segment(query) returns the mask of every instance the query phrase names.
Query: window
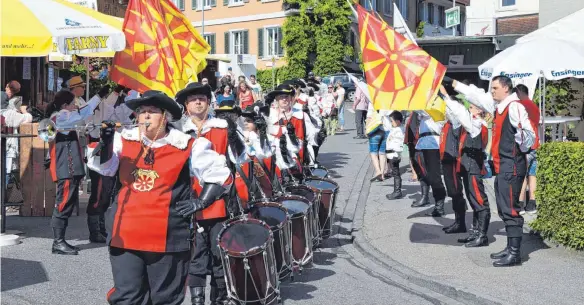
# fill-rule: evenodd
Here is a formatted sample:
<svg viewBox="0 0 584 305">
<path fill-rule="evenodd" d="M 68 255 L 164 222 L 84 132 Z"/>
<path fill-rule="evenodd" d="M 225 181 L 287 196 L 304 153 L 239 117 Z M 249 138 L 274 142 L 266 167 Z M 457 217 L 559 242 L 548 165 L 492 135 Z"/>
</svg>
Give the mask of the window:
<svg viewBox="0 0 584 305">
<path fill-rule="evenodd" d="M 383 11 L 384 15 L 386 15 L 390 16 L 392 12 L 393 1 L 391 0 L 383 0 Z"/>
<path fill-rule="evenodd" d="M 396 4 L 404 19 L 404 20 L 408 20 L 409 19 L 408 4 L 408 0 L 395 0 Z"/>
<path fill-rule="evenodd" d="M 428 23 L 431 24 L 435 24 L 434 11 L 434 4 L 430 3 L 428 3 Z"/>
<path fill-rule="evenodd" d="M 202 10 L 202 9 L 203 4 L 205 9 L 209 9 L 211 7 L 215 7 L 216 5 L 216 0 L 192 0 L 192 9 L 195 10 Z"/>
<path fill-rule="evenodd" d="M 503 7 L 508 6 L 512 6 L 516 4 L 516 0 L 502 0 L 502 5 Z"/>
<path fill-rule="evenodd" d="M 242 31 L 237 31 L 239 32 L 234 32 L 232 33 L 233 49 L 233 54 L 244 54 L 243 50 L 244 46 L 244 36 Z"/>
<path fill-rule="evenodd" d="M 362 3 L 361 5 L 367 10 L 374 10 L 375 12 L 377 4 L 376 1 L 377 0 L 362 0 L 361 3 Z"/>
<path fill-rule="evenodd" d="M 229 5 L 243 4 L 245 2 L 242 0 L 229 0 Z"/>
<path fill-rule="evenodd" d="M 172 0 L 173 4 L 175 4 L 175 5 L 179 10 L 184 11 L 185 7 L 185 0 Z"/>
<path fill-rule="evenodd" d="M 235 30 L 237 31 L 226 32 L 226 38 L 225 49 L 227 54 L 248 54 L 248 30 Z"/>
<path fill-rule="evenodd" d="M 445 27 L 445 7 L 443 6 L 438 6 L 438 18 L 439 26 L 444 27 Z"/>
<path fill-rule="evenodd" d="M 279 37 L 280 32 L 281 32 L 280 28 L 266 28 L 266 55 L 269 57 L 278 56 L 279 54 L 280 45 L 281 41 Z"/>
<path fill-rule="evenodd" d="M 423 3 L 419 3 L 418 10 L 418 17 L 420 21 L 424 21 L 427 22 L 428 20 L 426 3 L 424 1 Z"/>
<path fill-rule="evenodd" d="M 214 54 L 216 53 L 215 48 L 215 34 L 203 34 L 203 37 L 205 40 L 210 46 L 211 47 L 210 54 Z"/>
</svg>

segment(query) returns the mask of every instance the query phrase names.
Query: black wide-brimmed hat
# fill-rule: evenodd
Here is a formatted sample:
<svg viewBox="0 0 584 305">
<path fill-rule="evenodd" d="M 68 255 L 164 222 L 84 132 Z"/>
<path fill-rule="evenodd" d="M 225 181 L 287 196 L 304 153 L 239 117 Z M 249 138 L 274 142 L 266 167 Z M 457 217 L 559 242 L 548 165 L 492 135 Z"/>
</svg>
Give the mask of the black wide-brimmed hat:
<svg viewBox="0 0 584 305">
<path fill-rule="evenodd" d="M 294 79 L 284 81 L 282 84 L 291 85 L 300 88 L 306 88 L 307 86 L 306 82 L 303 80 L 298 78 L 294 78 Z"/>
<path fill-rule="evenodd" d="M 209 104 L 212 98 L 212 90 L 210 86 L 202 84 L 203 83 L 194 82 L 188 84 L 185 88 L 179 91 L 176 95 L 176 101 L 183 106 L 186 101 L 188 96 L 196 95 L 200 94 L 201 95 L 205 95 L 208 99 Z"/>
<path fill-rule="evenodd" d="M 257 116 L 258 114 L 257 112 L 266 116 L 269 116 L 270 106 L 265 104 L 261 102 L 255 102 L 255 103 L 249 106 L 245 109 L 242 111 L 241 116 L 248 118 L 252 118 Z"/>
<path fill-rule="evenodd" d="M 317 83 L 313 82 L 309 82 L 308 85 L 310 87 L 315 91 L 319 91 L 320 89 L 319 85 Z"/>
<path fill-rule="evenodd" d="M 241 115 L 241 110 L 240 108 L 236 106 L 236 103 L 234 99 L 226 99 L 221 102 L 219 108 L 214 109 L 215 114 L 217 115 L 221 113 L 234 113 L 238 115 Z"/>
<path fill-rule="evenodd" d="M 138 107 L 143 106 L 153 106 L 169 112 L 174 120 L 180 119 L 182 115 L 182 107 L 170 97 L 164 93 L 160 91 L 156 90 L 149 90 L 144 92 L 140 98 L 130 100 L 125 103 L 130 109 L 135 111 Z"/>
<path fill-rule="evenodd" d="M 276 96 L 283 94 L 293 96 L 295 95 L 295 90 L 292 85 L 293 84 L 287 83 L 283 83 L 278 86 L 272 91 L 268 93 L 266 100 L 266 104 L 270 104 L 274 101 Z"/>
</svg>

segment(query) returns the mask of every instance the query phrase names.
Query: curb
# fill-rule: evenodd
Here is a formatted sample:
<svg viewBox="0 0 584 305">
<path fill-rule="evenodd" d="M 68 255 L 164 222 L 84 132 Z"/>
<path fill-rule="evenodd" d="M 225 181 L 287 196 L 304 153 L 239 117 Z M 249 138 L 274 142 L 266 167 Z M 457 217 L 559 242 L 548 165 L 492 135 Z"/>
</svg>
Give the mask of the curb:
<svg viewBox="0 0 584 305">
<path fill-rule="evenodd" d="M 363 226 L 364 220 L 365 209 L 369 195 L 371 183 L 368 179 L 365 179 L 360 193 L 356 203 L 356 208 L 352 224 L 351 233 L 351 239 L 356 249 L 363 255 L 384 268 L 414 284 L 443 295 L 460 302 L 468 304 L 493 305 L 499 305 L 504 303 L 489 296 L 478 295 L 450 285 L 430 279 L 426 276 L 396 261 L 386 254 L 379 251 L 369 243 L 361 230 Z M 373 167 L 369 166 L 365 177 L 373 175 Z M 405 165 L 400 168 L 406 168 L 410 165 Z"/>
</svg>

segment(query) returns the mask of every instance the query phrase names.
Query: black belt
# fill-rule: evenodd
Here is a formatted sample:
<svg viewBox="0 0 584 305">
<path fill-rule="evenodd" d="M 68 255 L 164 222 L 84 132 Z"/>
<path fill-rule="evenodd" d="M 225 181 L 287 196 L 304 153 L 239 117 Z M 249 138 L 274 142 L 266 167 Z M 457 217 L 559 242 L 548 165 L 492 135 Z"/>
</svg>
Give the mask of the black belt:
<svg viewBox="0 0 584 305">
<path fill-rule="evenodd" d="M 421 133 L 419 136 L 419 138 L 425 137 L 428 136 L 439 136 L 441 135 L 435 132 L 423 132 L 425 133 Z"/>
<path fill-rule="evenodd" d="M 100 138 L 96 138 L 89 136 L 88 137 L 88 141 L 89 143 L 96 142 L 100 142 Z"/>
</svg>

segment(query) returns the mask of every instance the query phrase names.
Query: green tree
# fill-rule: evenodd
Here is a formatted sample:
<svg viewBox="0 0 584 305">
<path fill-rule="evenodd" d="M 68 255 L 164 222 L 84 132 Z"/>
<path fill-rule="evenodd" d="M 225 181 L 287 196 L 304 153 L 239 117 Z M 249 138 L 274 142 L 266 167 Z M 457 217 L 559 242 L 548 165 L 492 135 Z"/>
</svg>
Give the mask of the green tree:
<svg viewBox="0 0 584 305">
<path fill-rule="evenodd" d="M 351 14 L 348 2 L 341 0 L 322 0 L 315 2 L 314 13 L 314 39 L 316 42 L 316 59 L 314 65 L 314 72 L 318 75 L 325 75 L 342 71 L 344 58 L 351 55 L 353 51 L 347 40 L 348 34 L 350 29 L 351 21 L 349 18 Z"/>
<path fill-rule="evenodd" d="M 310 64 L 309 61 L 309 54 L 314 52 L 315 46 L 312 23 L 309 13 L 310 9 L 308 1 L 304 0 L 285 0 L 290 5 L 295 5 L 300 7 L 298 15 L 287 16 L 282 28 L 283 35 L 282 42 L 285 50 L 287 65 L 286 71 L 280 71 L 281 75 L 284 79 L 298 77 L 304 77 Z"/>
<path fill-rule="evenodd" d="M 572 88 L 572 83 L 568 78 L 556 81 L 546 81 L 545 94 L 546 109 L 545 110 L 547 116 L 558 116 L 569 115 L 571 109 L 577 107 L 573 102 L 578 91 Z M 534 102 L 541 106 L 540 92 L 539 87 L 535 90 L 534 98 Z"/>
</svg>

